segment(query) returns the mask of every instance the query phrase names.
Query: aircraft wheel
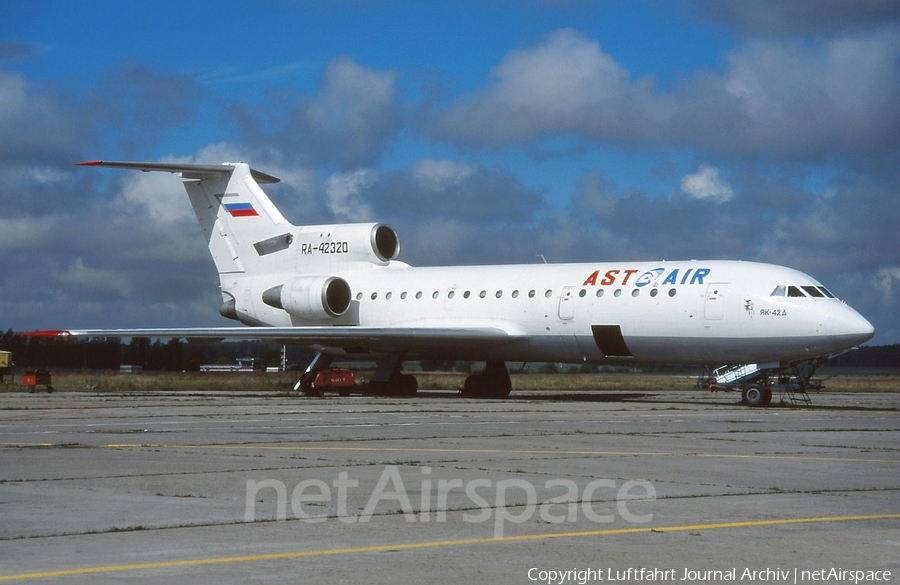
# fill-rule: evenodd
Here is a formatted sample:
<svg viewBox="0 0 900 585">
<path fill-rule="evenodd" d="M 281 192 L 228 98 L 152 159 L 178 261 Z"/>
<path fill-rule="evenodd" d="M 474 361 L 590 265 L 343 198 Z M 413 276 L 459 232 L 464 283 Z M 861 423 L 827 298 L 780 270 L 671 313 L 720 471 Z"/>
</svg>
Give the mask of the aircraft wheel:
<svg viewBox="0 0 900 585">
<path fill-rule="evenodd" d="M 477 373 L 466 377 L 463 388 L 460 393 L 462 397 L 470 398 L 478 396 L 480 392 L 480 381 Z"/>
<path fill-rule="evenodd" d="M 764 406 L 764 401 L 765 393 L 761 387 L 755 384 L 745 387 L 742 393 L 742 400 L 746 405 L 754 407 Z"/>
<path fill-rule="evenodd" d="M 506 398 L 512 390 L 512 385 L 509 380 L 509 376 L 498 376 L 481 373 L 479 374 L 473 374 L 467 378 L 460 395 L 464 398 Z"/>
<path fill-rule="evenodd" d="M 417 395 L 418 385 L 417 379 L 413 375 L 405 374 L 404 375 L 400 375 L 396 385 L 398 389 L 398 395 L 403 396 L 413 396 Z"/>
<path fill-rule="evenodd" d="M 368 392 L 373 395 L 384 396 L 416 396 L 418 388 L 417 380 L 413 375 L 405 374 L 395 374 L 389 381 L 370 381 L 368 387 Z"/>
</svg>

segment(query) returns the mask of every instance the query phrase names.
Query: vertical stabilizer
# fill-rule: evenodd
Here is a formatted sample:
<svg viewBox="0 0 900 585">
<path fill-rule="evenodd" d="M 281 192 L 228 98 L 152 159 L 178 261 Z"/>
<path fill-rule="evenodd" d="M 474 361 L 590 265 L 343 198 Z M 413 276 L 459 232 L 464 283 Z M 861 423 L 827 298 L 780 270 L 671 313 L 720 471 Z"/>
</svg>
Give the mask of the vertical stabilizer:
<svg viewBox="0 0 900 585">
<path fill-rule="evenodd" d="M 83 166 L 102 166 L 149 171 L 180 173 L 193 208 L 220 276 L 257 272 L 267 254 L 289 246 L 293 237 L 291 231 L 293 227 L 282 215 L 257 183 L 276 183 L 279 179 L 252 169 L 245 163 L 225 163 L 218 165 L 98 161 L 78 163 Z"/>
<path fill-rule="evenodd" d="M 213 174 L 182 172 L 185 187 L 217 268 L 220 275 L 250 272 L 255 272 L 265 254 L 290 244 L 292 226 L 282 215 L 262 190 L 254 177 L 255 173 L 244 163 L 222 165 L 231 172 Z"/>
</svg>

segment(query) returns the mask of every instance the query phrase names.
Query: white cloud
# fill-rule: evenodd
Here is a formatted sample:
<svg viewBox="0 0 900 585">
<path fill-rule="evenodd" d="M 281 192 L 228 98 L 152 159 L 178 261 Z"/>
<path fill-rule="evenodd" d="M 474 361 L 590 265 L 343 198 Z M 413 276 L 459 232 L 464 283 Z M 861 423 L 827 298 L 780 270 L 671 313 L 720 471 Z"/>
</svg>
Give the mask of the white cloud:
<svg viewBox="0 0 900 585">
<path fill-rule="evenodd" d="M 185 191 L 176 175 L 168 173 L 139 173 L 131 172 L 123 180 L 122 189 L 116 201 L 117 207 L 128 216 L 143 215 L 151 222 L 158 224 L 162 228 L 171 229 L 172 224 L 183 224 L 196 221 Z M 170 160 L 166 162 L 190 162 L 183 159 L 176 161 Z"/>
<path fill-rule="evenodd" d="M 878 274 L 878 287 L 883 296 L 884 300 L 886 304 L 893 304 L 895 300 L 895 292 L 898 285 L 900 285 L 900 266 L 895 266 L 881 269 Z"/>
<path fill-rule="evenodd" d="M 621 126 L 623 107 L 645 100 L 646 84 L 631 82 L 629 72 L 622 67 L 594 41 L 571 29 L 562 29 L 547 35 L 544 43 L 535 47 L 510 52 L 492 72 L 493 82 L 484 89 L 459 99 L 446 111 L 443 121 L 444 131 L 478 141 L 501 142 L 510 140 L 531 139 L 553 132 L 602 133 Z"/>
<path fill-rule="evenodd" d="M 54 216 L 46 216 L 42 217 L 32 217 L 0 218 L 0 250 L 5 251 L 15 250 L 14 254 L 19 254 L 23 251 L 28 252 L 40 248 L 49 242 L 53 242 L 60 227 L 59 217 Z"/>
<path fill-rule="evenodd" d="M 460 183 L 475 174 L 477 170 L 474 166 L 447 160 L 423 159 L 415 164 L 412 170 L 412 176 L 421 188 L 441 192 L 452 186 Z"/>
<path fill-rule="evenodd" d="M 718 170 L 710 164 L 703 163 L 696 173 L 684 176 L 681 180 L 681 188 L 683 193 L 695 199 L 706 200 L 718 203 L 728 202 L 733 196 L 733 190 L 725 180 L 719 177 Z"/>
<path fill-rule="evenodd" d="M 353 171 L 333 174 L 326 182 L 325 191 L 331 211 L 340 218 L 352 221 L 370 221 L 374 213 L 369 205 L 361 202 L 357 196 L 373 184 L 377 177 L 377 173 L 369 169 L 358 169 Z"/>
<path fill-rule="evenodd" d="M 94 291 L 103 291 L 107 293 L 117 293 L 123 296 L 130 296 L 131 288 L 127 276 L 114 271 L 94 268 L 86 265 L 84 259 L 79 257 L 69 265 L 65 271 L 56 274 L 56 279 L 63 284 L 77 286 Z"/>
<path fill-rule="evenodd" d="M 699 69 L 686 74 L 668 88 L 659 88 L 652 77 L 635 78 L 595 41 L 571 29 L 558 30 L 534 47 L 509 52 L 492 71 L 492 79 L 481 89 L 459 96 L 439 115 L 434 134 L 477 144 L 507 144 L 565 136 L 623 144 L 680 145 L 727 154 L 775 156 L 807 161 L 838 155 L 866 164 L 900 146 L 900 108 L 900 26 L 886 26 L 874 31 L 810 42 L 770 39 L 748 41 L 724 56 L 717 71 Z"/>
</svg>

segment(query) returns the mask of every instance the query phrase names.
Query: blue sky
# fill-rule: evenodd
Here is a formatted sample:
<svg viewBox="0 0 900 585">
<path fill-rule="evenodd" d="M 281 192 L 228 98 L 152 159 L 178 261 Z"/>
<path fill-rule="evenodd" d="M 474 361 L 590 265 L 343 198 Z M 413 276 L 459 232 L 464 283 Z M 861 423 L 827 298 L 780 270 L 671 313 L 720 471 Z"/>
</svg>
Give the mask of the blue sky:
<svg viewBox="0 0 900 585">
<path fill-rule="evenodd" d="M 75 168 L 71 163 L 86 159 L 218 161 L 243 160 L 284 180 L 269 193 L 294 223 L 383 220 L 397 227 L 405 247 L 401 259 L 416 265 L 534 262 L 540 253 L 554 262 L 699 258 L 745 259 L 793 266 L 818 278 L 876 324 L 876 343 L 900 343 L 900 202 L 900 4 L 884 0 L 797 2 L 754 0 L 442 2 L 314 2 L 283 1 L 7 3 L 0 26 L 0 168 L 5 176 L 0 241 L 5 267 L 0 276 L 0 328 L 224 325 L 217 312 L 216 276 L 178 181 L 171 177 Z"/>
</svg>

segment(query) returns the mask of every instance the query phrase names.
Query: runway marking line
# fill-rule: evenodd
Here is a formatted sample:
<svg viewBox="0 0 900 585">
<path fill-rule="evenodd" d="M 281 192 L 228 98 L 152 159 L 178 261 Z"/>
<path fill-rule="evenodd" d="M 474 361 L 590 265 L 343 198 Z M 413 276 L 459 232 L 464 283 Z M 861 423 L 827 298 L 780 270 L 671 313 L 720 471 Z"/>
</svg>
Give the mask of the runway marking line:
<svg viewBox="0 0 900 585">
<path fill-rule="evenodd" d="M 145 448 L 162 449 L 216 449 L 289 451 L 388 452 L 454 453 L 494 453 L 528 455 L 573 455 L 596 456 L 626 456 L 695 457 L 735 459 L 768 459 L 839 462 L 900 463 L 898 460 L 874 458 L 842 457 L 834 457 L 810 455 L 746 454 L 709 453 L 697 452 L 691 453 L 663 452 L 564 450 L 514 450 L 492 449 L 437 448 L 345 447 L 235 444 L 189 445 L 142 443 L 112 443 L 107 444 L 83 446 L 111 449 Z M 14 448 L 36 447 L 51 448 L 59 446 L 53 443 L 0 443 L 1 447 Z"/>
<path fill-rule="evenodd" d="M 772 519 L 690 525 L 611 529 L 544 534 L 534 534 L 496 538 L 481 538 L 394 544 L 359 547 L 276 553 L 253 555 L 133 564 L 90 567 L 0 576 L 0 581 L 10 581 L 94 574 L 209 565 L 231 563 L 268 561 L 320 556 L 408 550 L 457 546 L 467 546 L 491 543 L 508 543 L 563 538 L 574 538 L 657 532 L 676 532 L 816 523 L 896 519 L 900 518 L 900 513 Z"/>
</svg>

